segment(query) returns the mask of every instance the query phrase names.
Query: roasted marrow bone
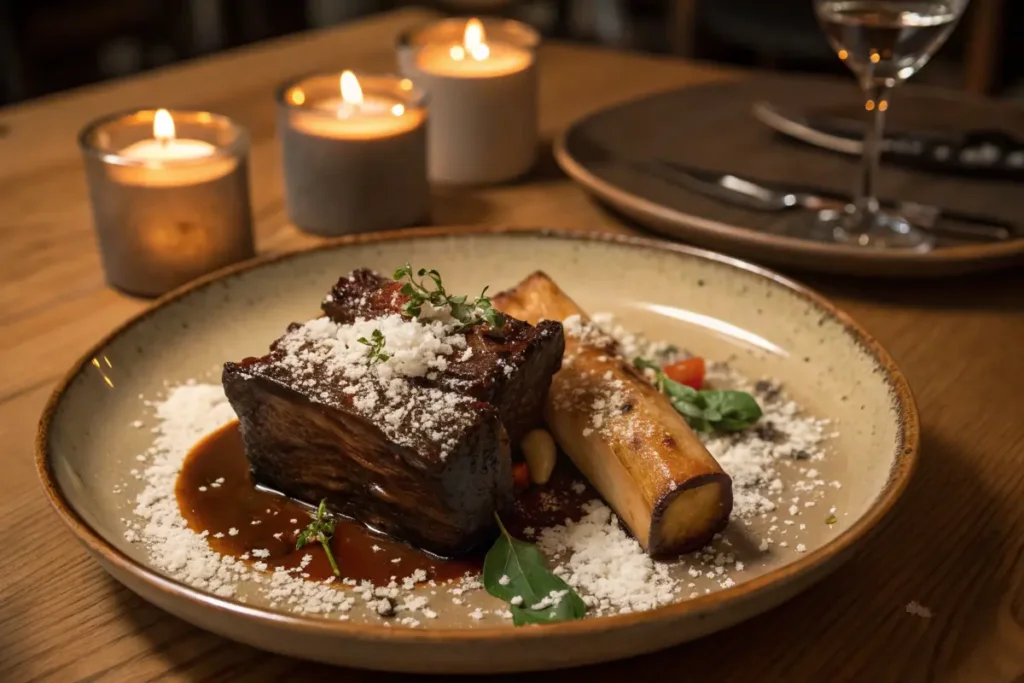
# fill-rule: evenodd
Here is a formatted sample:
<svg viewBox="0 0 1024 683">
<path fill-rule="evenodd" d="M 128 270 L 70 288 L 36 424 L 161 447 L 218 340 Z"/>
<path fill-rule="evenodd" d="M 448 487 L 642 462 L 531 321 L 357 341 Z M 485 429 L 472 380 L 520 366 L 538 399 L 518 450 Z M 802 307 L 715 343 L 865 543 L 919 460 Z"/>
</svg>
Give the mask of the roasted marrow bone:
<svg viewBox="0 0 1024 683">
<path fill-rule="evenodd" d="M 545 274 L 536 272 L 513 289 L 494 297 L 494 305 L 506 314 L 535 323 L 545 319 L 565 321 L 565 354 L 561 370 L 554 377 L 544 410 L 549 429 L 562 449 L 621 517 L 650 556 L 669 557 L 703 546 L 726 525 L 732 506 L 731 481 L 672 405 L 618 353 L 617 344 L 591 323 L 584 312 Z"/>
</svg>

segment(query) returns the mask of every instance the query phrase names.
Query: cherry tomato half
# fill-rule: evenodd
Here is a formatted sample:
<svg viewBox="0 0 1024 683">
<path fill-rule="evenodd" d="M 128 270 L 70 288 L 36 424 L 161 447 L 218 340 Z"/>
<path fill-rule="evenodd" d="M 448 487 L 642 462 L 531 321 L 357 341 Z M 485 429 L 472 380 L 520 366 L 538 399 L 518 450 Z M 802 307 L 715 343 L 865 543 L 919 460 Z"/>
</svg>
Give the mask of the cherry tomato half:
<svg viewBox="0 0 1024 683">
<path fill-rule="evenodd" d="M 693 357 L 687 359 L 681 360 L 664 367 L 663 372 L 672 380 L 691 387 L 698 390 L 702 388 L 706 370 L 704 358 L 698 357 Z"/>
<path fill-rule="evenodd" d="M 529 488 L 531 481 L 528 466 L 525 462 L 514 462 L 512 468 L 514 490 L 524 490 Z"/>
</svg>

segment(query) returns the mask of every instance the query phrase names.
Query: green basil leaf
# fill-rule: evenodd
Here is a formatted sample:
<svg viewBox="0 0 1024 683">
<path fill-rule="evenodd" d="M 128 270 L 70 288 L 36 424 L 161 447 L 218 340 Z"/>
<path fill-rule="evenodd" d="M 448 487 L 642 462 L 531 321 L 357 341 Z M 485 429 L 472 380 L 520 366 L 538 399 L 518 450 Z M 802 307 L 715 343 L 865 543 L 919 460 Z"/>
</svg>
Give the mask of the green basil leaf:
<svg viewBox="0 0 1024 683">
<path fill-rule="evenodd" d="M 688 415 L 679 410 L 679 404 L 673 403 L 673 405 L 683 416 L 689 426 L 696 432 L 709 432 L 713 431 L 711 424 L 701 413 Z"/>
<path fill-rule="evenodd" d="M 698 391 L 686 385 L 673 381 L 666 376 L 664 380 L 664 392 L 671 398 L 686 401 L 697 405 L 703 407 L 703 400 Z"/>
<path fill-rule="evenodd" d="M 697 405 L 683 400 L 671 399 L 672 404 L 678 412 L 686 418 L 704 419 L 704 410 Z"/>
<path fill-rule="evenodd" d="M 563 580 L 548 569 L 545 557 L 535 545 L 512 538 L 498 519 L 501 534 L 485 557 L 483 576 L 484 587 L 489 594 L 509 603 L 515 625 L 531 623 L 548 623 L 581 618 L 586 613 L 586 606 L 576 592 Z M 555 604 L 542 607 L 537 606 L 549 601 L 553 592 L 564 593 Z M 517 597 L 522 599 L 519 605 L 510 604 Z"/>
<path fill-rule="evenodd" d="M 744 392 L 731 390 L 701 390 L 700 394 L 710 410 L 714 410 L 720 417 L 711 421 L 721 424 L 722 431 L 737 431 L 755 423 L 762 416 L 762 412 L 756 400 L 751 395 Z"/>
<path fill-rule="evenodd" d="M 635 358 L 632 364 L 639 369 L 649 369 L 654 371 L 656 376 L 656 387 L 669 398 L 673 406 L 686 420 L 690 427 L 696 431 L 707 432 L 715 430 L 725 432 L 735 432 L 744 430 L 759 420 L 763 414 L 755 398 L 746 392 L 731 390 L 696 390 L 686 385 L 671 380 L 657 363 L 641 358 Z"/>
</svg>

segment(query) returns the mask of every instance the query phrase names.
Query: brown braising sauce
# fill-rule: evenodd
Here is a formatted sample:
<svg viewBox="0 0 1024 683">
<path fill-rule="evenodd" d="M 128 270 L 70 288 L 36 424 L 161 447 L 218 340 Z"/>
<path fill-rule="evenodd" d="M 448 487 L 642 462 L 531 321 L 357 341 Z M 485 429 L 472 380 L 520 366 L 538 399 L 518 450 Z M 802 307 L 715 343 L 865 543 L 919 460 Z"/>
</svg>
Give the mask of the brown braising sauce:
<svg viewBox="0 0 1024 683">
<path fill-rule="evenodd" d="M 176 497 L 183 516 L 193 532 L 209 531 L 208 542 L 217 553 L 238 557 L 248 554 L 249 563 L 264 562 L 268 569 L 298 567 L 305 554 L 313 558 L 303 572 L 309 580 L 324 580 L 334 575 L 326 556 L 317 542 L 296 550 L 296 537 L 312 518 L 312 509 L 285 496 L 257 487 L 252 480 L 237 421 L 232 422 L 201 440 L 186 457 L 176 483 Z M 443 559 L 372 531 L 354 521 L 338 517 L 331 548 L 345 578 L 385 585 L 392 579 L 400 581 L 422 568 L 429 578 L 439 582 L 481 572 L 485 547 L 480 553 L 457 559 Z M 524 529 L 539 529 L 582 516 L 581 504 L 598 497 L 563 455 L 548 484 L 518 492 L 514 515 L 502 521 L 511 534 L 524 539 Z M 269 551 L 269 557 L 257 557 L 253 551 Z"/>
</svg>

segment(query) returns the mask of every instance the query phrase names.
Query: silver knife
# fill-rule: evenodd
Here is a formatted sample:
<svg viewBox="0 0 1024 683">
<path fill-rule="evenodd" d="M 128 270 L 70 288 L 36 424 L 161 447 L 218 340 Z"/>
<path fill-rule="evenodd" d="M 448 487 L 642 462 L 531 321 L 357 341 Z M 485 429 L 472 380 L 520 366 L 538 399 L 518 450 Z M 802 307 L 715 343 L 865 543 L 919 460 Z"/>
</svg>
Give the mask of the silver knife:
<svg viewBox="0 0 1024 683">
<path fill-rule="evenodd" d="M 689 167 L 675 162 L 658 160 L 652 163 L 641 164 L 638 168 L 680 186 L 725 202 L 759 211 L 782 211 L 799 208 L 815 211 L 826 209 L 841 210 L 849 203 L 848 198 L 830 191 L 811 188 L 797 188 L 777 189 L 737 175 L 717 173 Z M 911 202 L 898 202 L 893 205 L 895 211 L 914 224 L 931 232 L 963 238 L 1003 241 L 1019 236 L 1024 237 L 1024 232 L 1015 226 L 989 217 L 946 211 L 940 208 Z M 965 223 L 939 223 L 942 216 Z"/>
</svg>

